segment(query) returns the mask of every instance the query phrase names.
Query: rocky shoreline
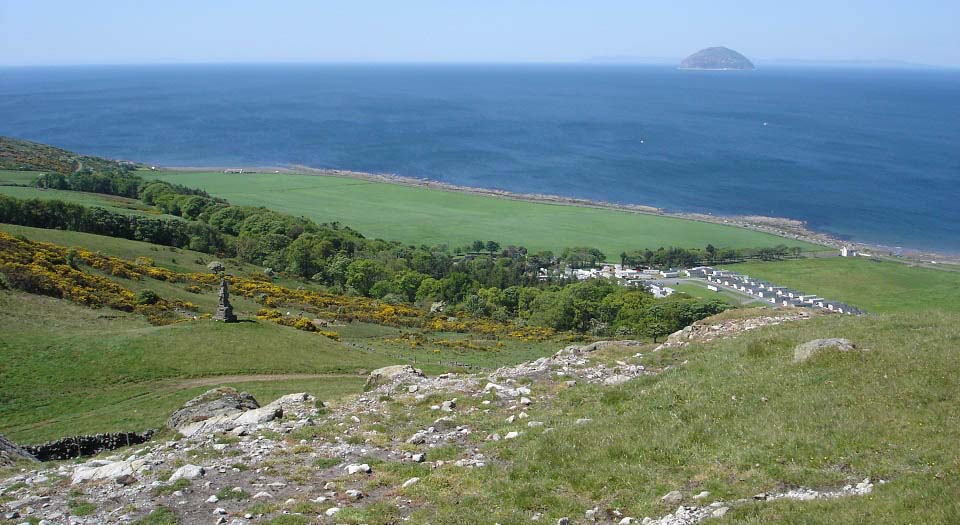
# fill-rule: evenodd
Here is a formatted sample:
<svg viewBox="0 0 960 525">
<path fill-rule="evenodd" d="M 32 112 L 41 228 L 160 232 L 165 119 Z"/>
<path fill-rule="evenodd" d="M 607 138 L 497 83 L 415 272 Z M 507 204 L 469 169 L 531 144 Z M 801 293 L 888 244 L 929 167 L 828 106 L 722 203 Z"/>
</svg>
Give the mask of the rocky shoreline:
<svg viewBox="0 0 960 525">
<path fill-rule="evenodd" d="M 735 215 L 727 216 L 699 213 L 670 211 L 652 206 L 637 204 L 625 204 L 547 194 L 516 193 L 505 190 L 458 185 L 439 181 L 388 174 L 369 173 L 347 170 L 316 168 L 300 165 L 286 167 L 272 166 L 243 167 L 244 173 L 279 173 L 295 175 L 342 177 L 377 182 L 528 202 L 585 207 L 654 215 L 736 227 L 774 235 L 784 238 L 823 246 L 825 251 L 838 250 L 842 247 L 882 256 L 892 256 L 898 248 L 877 244 L 864 243 L 841 239 L 827 233 L 811 230 L 804 221 L 789 218 L 754 215 Z M 923 263 L 938 262 L 960 264 L 960 255 L 904 248 L 896 258 Z M 216 166 L 163 166 L 158 168 L 167 171 L 221 171 L 241 168 Z"/>
</svg>

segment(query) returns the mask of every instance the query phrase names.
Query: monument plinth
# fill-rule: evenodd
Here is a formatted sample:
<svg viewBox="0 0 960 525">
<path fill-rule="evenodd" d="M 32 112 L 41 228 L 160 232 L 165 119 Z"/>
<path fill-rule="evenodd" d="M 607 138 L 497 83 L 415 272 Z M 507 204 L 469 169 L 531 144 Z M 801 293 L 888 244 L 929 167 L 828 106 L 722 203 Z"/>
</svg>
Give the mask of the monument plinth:
<svg viewBox="0 0 960 525">
<path fill-rule="evenodd" d="M 229 301 L 229 294 L 226 281 L 222 278 L 220 282 L 218 308 L 212 319 L 229 323 L 237 322 L 237 318 Z"/>
</svg>

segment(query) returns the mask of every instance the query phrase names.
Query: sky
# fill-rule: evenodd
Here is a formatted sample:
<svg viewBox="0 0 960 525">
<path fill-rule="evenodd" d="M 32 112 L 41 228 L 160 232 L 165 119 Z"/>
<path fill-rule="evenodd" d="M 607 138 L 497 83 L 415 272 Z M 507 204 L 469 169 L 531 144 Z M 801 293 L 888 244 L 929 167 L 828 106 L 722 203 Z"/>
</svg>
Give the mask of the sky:
<svg viewBox="0 0 960 525">
<path fill-rule="evenodd" d="M 809 0 L 789 2 L 774 0 L 581 0 L 160 0 L 0 0 L 0 65 L 138 64 L 196 62 L 577 62 L 606 56 L 675 61 L 706 46 L 726 45 L 758 61 L 774 59 L 841 60 L 893 60 L 960 68 L 960 0 Z"/>
</svg>

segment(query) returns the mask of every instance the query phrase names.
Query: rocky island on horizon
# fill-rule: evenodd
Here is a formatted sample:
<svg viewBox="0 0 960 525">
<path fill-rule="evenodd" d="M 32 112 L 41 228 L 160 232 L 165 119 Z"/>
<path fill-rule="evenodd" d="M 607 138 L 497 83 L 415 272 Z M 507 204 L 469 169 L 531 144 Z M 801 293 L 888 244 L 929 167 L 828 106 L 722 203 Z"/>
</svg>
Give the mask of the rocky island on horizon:
<svg viewBox="0 0 960 525">
<path fill-rule="evenodd" d="M 711 47 L 699 51 L 685 58 L 680 64 L 679 69 L 702 70 L 752 70 L 756 69 L 753 63 L 743 55 L 736 51 L 725 47 Z"/>
</svg>

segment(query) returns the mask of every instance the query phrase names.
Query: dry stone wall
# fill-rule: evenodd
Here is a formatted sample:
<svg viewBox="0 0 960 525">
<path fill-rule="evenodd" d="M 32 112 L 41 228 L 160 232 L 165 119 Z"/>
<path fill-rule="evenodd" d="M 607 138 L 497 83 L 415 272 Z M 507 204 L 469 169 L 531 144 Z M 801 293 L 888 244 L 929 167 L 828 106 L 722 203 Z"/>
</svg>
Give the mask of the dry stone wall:
<svg viewBox="0 0 960 525">
<path fill-rule="evenodd" d="M 143 433 L 129 432 L 88 435 L 70 437 L 38 445 L 22 447 L 40 461 L 61 460 L 79 457 L 94 455 L 107 450 L 112 450 L 123 447 L 145 443 L 152 437 L 154 430 L 149 430 Z"/>
</svg>

